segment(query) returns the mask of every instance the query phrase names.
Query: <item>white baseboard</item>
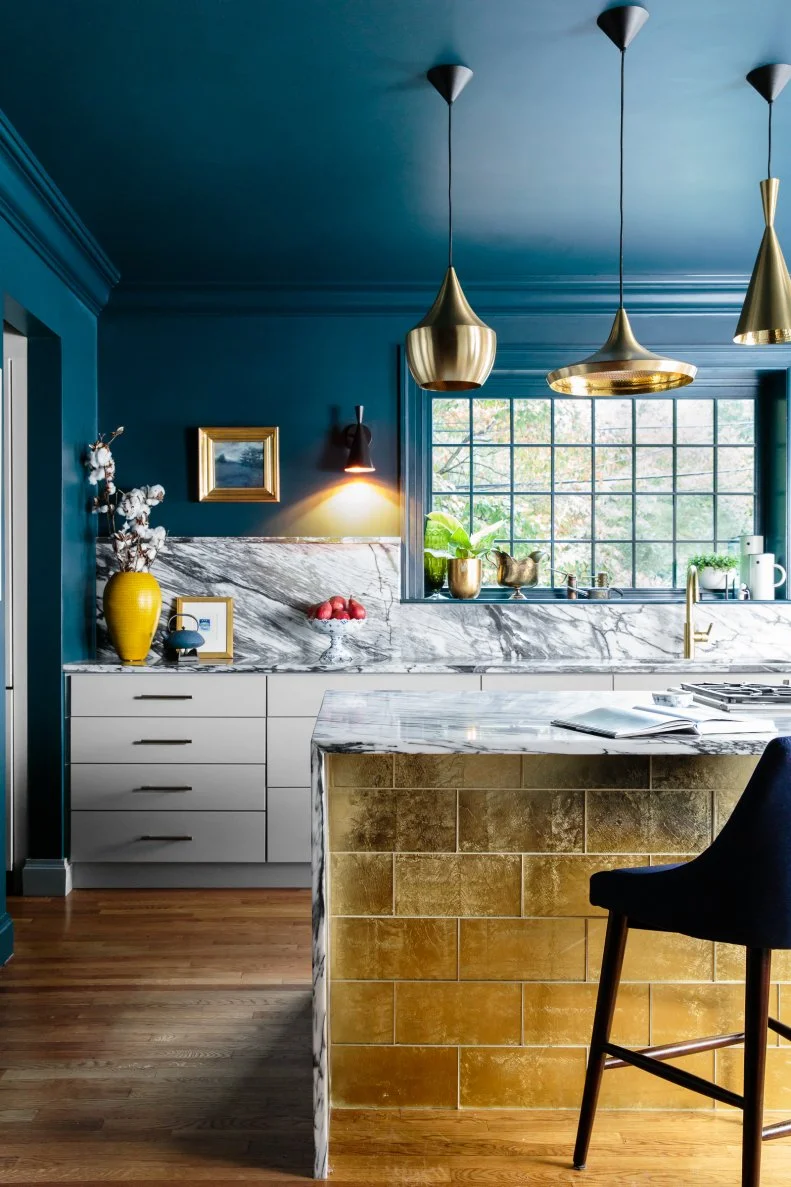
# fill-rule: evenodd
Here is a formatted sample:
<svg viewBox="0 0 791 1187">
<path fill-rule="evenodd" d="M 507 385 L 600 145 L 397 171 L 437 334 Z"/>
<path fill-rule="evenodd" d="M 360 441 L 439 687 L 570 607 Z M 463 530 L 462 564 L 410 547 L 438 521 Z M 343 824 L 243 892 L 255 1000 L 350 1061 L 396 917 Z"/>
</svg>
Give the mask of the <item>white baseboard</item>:
<svg viewBox="0 0 791 1187">
<path fill-rule="evenodd" d="M 199 863 L 75 863 L 72 868 L 74 889 L 119 889 L 266 888 L 308 888 L 311 884 L 311 868 L 309 863 L 225 864 Z"/>
<path fill-rule="evenodd" d="M 72 868 L 68 859 L 33 859 L 27 858 L 22 869 L 22 895 L 32 897 L 67 897 L 72 889 Z"/>
</svg>

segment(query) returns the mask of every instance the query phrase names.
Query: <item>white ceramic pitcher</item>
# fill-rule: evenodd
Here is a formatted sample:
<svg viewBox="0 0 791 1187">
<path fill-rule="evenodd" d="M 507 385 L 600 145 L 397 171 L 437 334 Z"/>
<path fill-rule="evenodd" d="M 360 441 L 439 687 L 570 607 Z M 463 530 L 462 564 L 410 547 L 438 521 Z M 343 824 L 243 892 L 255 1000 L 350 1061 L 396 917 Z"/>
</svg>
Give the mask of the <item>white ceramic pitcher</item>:
<svg viewBox="0 0 791 1187">
<path fill-rule="evenodd" d="M 786 571 L 780 564 L 776 563 L 774 554 L 768 553 L 762 553 L 749 556 L 749 587 L 752 600 L 773 600 L 775 596 L 775 589 L 786 581 Z M 775 570 L 779 570 L 780 576 L 778 580 L 774 579 Z"/>
</svg>

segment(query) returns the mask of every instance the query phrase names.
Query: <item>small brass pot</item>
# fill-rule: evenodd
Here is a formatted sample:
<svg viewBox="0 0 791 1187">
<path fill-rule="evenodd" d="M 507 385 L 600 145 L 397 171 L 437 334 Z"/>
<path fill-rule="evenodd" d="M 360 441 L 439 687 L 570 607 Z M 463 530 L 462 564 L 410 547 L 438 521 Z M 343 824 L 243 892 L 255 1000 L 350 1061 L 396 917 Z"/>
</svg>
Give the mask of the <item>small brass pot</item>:
<svg viewBox="0 0 791 1187">
<path fill-rule="evenodd" d="M 448 583 L 452 597 L 460 599 L 474 599 L 479 595 L 482 581 L 482 562 L 480 558 L 473 559 L 449 559 L 448 564 Z"/>
</svg>

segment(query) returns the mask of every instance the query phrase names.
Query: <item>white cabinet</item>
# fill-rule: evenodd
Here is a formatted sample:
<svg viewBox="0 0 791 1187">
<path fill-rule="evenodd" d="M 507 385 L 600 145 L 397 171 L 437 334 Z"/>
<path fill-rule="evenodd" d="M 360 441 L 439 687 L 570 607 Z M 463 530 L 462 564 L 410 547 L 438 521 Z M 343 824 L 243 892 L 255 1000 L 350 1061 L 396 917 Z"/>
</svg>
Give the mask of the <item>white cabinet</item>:
<svg viewBox="0 0 791 1187">
<path fill-rule="evenodd" d="M 615 690 L 660 690 L 670 687 L 676 687 L 684 683 L 760 683 L 778 685 L 788 683 L 789 675 L 781 673 L 765 673 L 760 671 L 728 673 L 707 671 L 702 667 L 700 657 L 689 670 L 650 674 L 628 673 L 615 675 Z"/>
<path fill-rule="evenodd" d="M 485 674 L 480 678 L 483 691 L 503 690 L 508 691 L 587 691 L 599 690 L 610 691 L 613 686 L 613 677 L 611 673 L 521 673 L 517 674 L 499 673 Z"/>
<path fill-rule="evenodd" d="M 266 717 L 266 676 L 254 673 L 197 674 L 164 672 L 158 673 L 134 672 L 75 675 L 71 677 L 70 717 L 198 717 L 227 718 Z"/>
<path fill-rule="evenodd" d="M 262 812 L 144 811 L 79 811 L 72 814 L 72 861 L 77 862 L 102 863 L 264 863 L 266 850 L 266 814 Z"/>
<path fill-rule="evenodd" d="M 267 832 L 267 861 L 272 862 L 305 863 L 311 861 L 311 787 L 276 787 L 270 786 L 268 790 Z"/>
<path fill-rule="evenodd" d="M 480 689 L 480 676 L 472 674 L 409 674 L 387 673 L 379 675 L 339 673 L 321 674 L 308 673 L 304 674 L 275 674 L 269 677 L 269 717 L 317 717 L 325 692 L 332 690 L 356 692 L 397 690 L 412 691 L 456 691 Z"/>
<path fill-rule="evenodd" d="M 315 725 L 315 717 L 278 717 L 269 719 L 267 724 L 268 780 L 270 787 L 305 787 L 311 784 L 311 739 Z"/>
<path fill-rule="evenodd" d="M 231 769 L 225 764 L 193 764 L 93 763 L 72 763 L 71 768 L 71 811 L 264 811 L 266 806 L 266 769 L 264 765 L 234 765 Z"/>
<path fill-rule="evenodd" d="M 248 718 L 131 718 L 106 716 L 99 723 L 95 718 L 76 717 L 71 720 L 71 761 L 77 763 L 214 763 L 235 764 L 264 763 L 266 759 L 266 723 L 264 719 Z"/>
</svg>

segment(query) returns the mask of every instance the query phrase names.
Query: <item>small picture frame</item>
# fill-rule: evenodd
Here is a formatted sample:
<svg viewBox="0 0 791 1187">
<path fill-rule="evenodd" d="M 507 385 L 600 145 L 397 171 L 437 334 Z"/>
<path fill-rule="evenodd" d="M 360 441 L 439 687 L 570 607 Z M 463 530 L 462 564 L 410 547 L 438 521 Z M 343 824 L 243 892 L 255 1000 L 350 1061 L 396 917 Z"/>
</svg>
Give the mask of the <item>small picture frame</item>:
<svg viewBox="0 0 791 1187">
<path fill-rule="evenodd" d="M 279 431 L 277 427 L 246 427 L 242 428 L 202 427 L 198 429 L 199 475 L 199 501 L 242 502 L 279 502 Z"/>
<path fill-rule="evenodd" d="M 195 617 L 198 622 L 197 630 L 204 637 L 205 643 L 197 650 L 200 660 L 229 660 L 233 658 L 233 597 L 197 597 L 177 597 L 175 601 L 175 611 L 177 615 L 187 614 Z"/>
</svg>

